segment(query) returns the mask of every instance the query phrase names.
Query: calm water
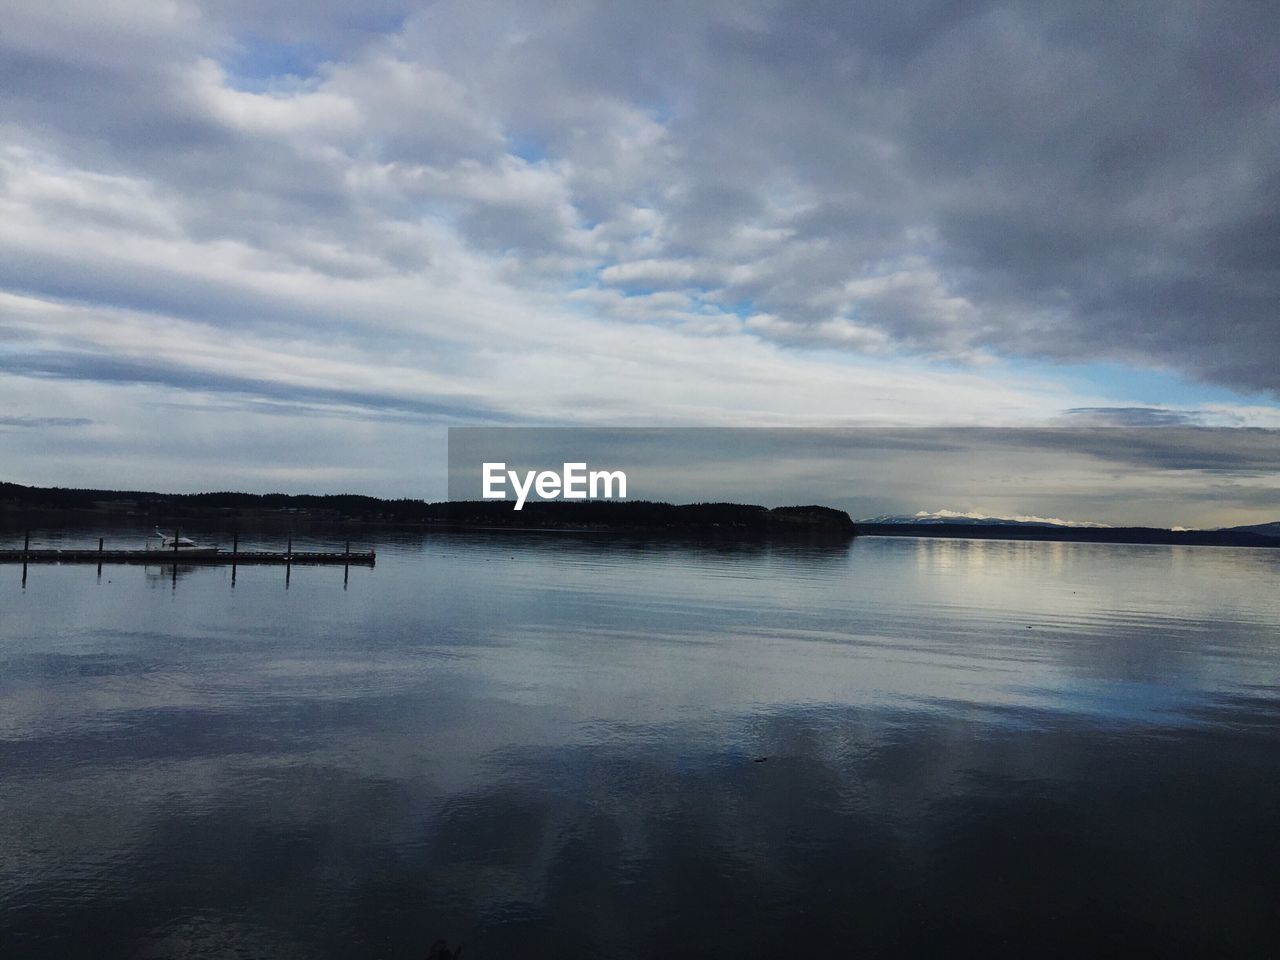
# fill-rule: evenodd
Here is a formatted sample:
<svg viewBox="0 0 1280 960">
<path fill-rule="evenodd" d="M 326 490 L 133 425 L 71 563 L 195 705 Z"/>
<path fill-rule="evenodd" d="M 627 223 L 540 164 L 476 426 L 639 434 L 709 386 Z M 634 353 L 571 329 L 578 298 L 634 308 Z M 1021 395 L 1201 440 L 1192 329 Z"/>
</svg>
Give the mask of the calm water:
<svg viewBox="0 0 1280 960">
<path fill-rule="evenodd" d="M 233 588 L 230 570 L 64 567 L 0 568 L 0 956 L 19 958 L 421 958 L 437 937 L 464 943 L 466 958 L 951 956 L 1280 956 L 1280 551 L 866 538 L 842 550 L 476 538 L 382 540 L 376 570 L 296 568 L 240 568 Z"/>
</svg>

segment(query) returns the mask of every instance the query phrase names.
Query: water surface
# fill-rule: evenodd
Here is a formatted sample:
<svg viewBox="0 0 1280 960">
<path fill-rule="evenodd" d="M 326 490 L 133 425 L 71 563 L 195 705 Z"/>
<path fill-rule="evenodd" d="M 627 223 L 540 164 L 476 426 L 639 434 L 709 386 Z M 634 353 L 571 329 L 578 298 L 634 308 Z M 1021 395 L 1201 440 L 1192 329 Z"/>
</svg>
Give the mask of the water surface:
<svg viewBox="0 0 1280 960">
<path fill-rule="evenodd" d="M 544 536 L 424 537 L 381 535 L 376 569 L 308 568 L 221 568 L 55 567 L 0 567 L 0 954 L 22 958 L 421 958 L 434 939 L 447 938 L 473 958 L 1009 956 L 1276 956 L 1280 910 L 1280 550 L 865 538 L 848 548 L 666 543 Z M 87 543 L 94 530 L 39 534 L 43 543 Z"/>
</svg>

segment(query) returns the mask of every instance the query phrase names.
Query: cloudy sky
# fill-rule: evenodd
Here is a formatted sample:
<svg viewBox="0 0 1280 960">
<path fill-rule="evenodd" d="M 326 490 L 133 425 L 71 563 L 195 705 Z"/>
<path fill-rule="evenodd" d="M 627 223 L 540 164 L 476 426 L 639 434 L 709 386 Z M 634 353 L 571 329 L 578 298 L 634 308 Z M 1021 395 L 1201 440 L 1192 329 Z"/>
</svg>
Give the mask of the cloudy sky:
<svg viewBox="0 0 1280 960">
<path fill-rule="evenodd" d="M 0 461 L 5 479 L 44 484 L 442 495 L 444 428 L 459 424 L 735 425 L 1067 425 L 1280 427 L 1280 17 L 1269 3 L 693 2 L 443 2 L 11 0 L 0 6 Z M 1256 505 L 1280 480 L 1251 459 L 1239 466 Z"/>
</svg>

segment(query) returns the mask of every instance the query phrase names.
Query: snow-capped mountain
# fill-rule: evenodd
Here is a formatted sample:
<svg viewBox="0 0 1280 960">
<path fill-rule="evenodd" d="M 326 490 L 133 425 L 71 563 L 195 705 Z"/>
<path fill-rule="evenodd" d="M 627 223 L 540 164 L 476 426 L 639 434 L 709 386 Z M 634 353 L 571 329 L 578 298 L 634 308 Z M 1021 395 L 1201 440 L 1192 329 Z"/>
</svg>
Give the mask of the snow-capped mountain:
<svg viewBox="0 0 1280 960">
<path fill-rule="evenodd" d="M 1032 516 L 995 517 L 973 512 L 961 512 L 944 509 L 932 512 L 922 510 L 913 515 L 885 515 L 863 518 L 857 522 L 869 524 L 895 524 L 940 525 L 950 524 L 1008 526 L 1035 526 L 1089 528 L 1108 528 L 1107 524 L 1085 521 L 1078 521 Z"/>
</svg>

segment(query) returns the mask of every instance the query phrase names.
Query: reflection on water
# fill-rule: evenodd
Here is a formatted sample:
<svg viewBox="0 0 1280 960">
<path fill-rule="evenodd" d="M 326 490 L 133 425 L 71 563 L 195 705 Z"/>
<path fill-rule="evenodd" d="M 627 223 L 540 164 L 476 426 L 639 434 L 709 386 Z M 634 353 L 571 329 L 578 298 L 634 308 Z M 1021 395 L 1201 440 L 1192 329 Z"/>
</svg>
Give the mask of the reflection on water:
<svg viewBox="0 0 1280 960">
<path fill-rule="evenodd" d="M 383 536 L 375 570 L 316 567 L 287 571 L 263 567 L 178 569 L 56 567 L 0 568 L 0 930 L 4 956 L 415 958 L 444 937 L 473 957 L 1052 955 L 1271 956 L 1280 931 L 1280 596 L 1280 551 L 870 538 L 847 548 L 621 541 L 597 537 L 405 537 Z"/>
</svg>

